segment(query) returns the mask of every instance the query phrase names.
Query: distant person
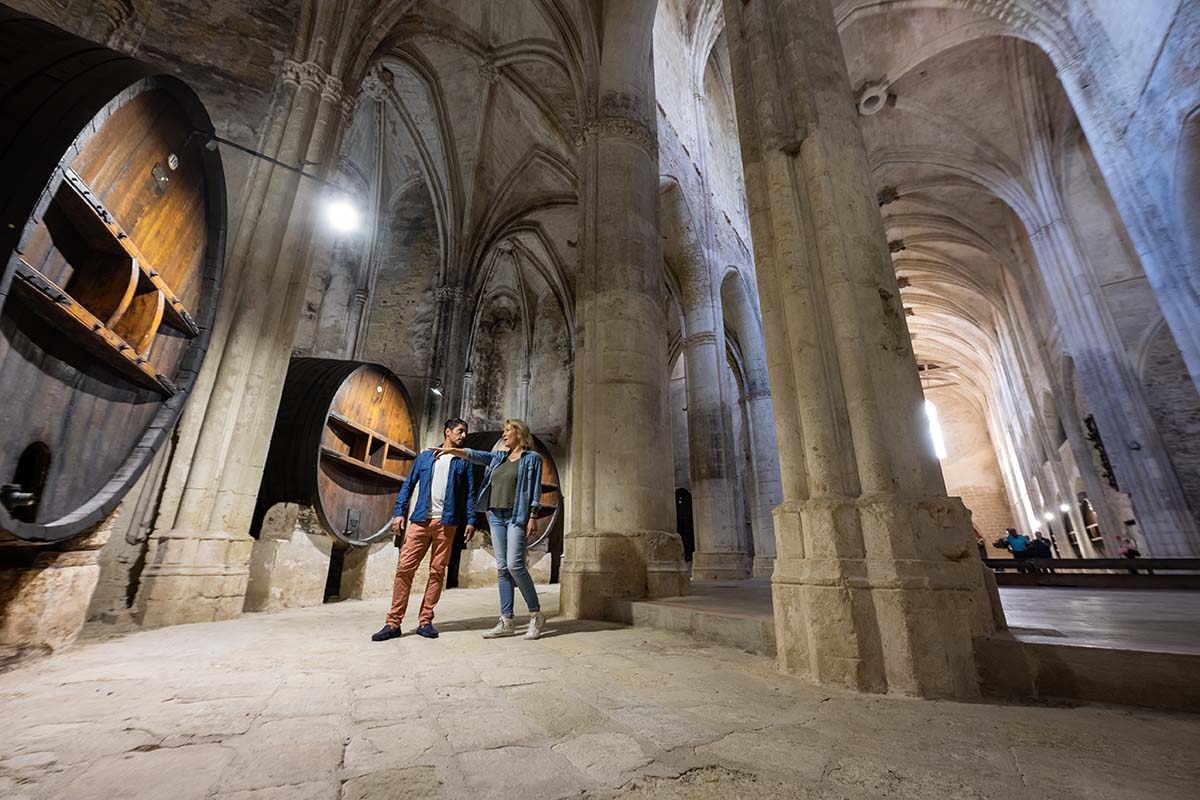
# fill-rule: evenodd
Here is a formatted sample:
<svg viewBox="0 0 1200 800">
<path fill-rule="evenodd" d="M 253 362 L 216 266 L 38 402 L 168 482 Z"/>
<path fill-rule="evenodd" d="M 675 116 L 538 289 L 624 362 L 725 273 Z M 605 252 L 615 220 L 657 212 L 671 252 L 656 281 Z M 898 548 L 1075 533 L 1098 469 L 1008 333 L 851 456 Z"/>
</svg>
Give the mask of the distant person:
<svg viewBox="0 0 1200 800">
<path fill-rule="evenodd" d="M 1013 528 L 1007 528 L 1005 537 L 1003 541 L 1015 560 L 1020 561 L 1024 561 L 1030 557 L 1029 550 L 1030 541 L 1029 537 L 1019 533 Z M 1026 571 L 1023 565 L 1018 565 L 1018 570 L 1024 572 Z"/>
<path fill-rule="evenodd" d="M 508 419 L 503 427 L 502 436 L 505 450 L 484 451 L 446 445 L 433 451 L 439 455 L 450 454 L 486 468 L 475 507 L 487 510 L 497 568 L 500 603 L 500 616 L 498 624 L 482 635 L 489 639 L 515 635 L 514 609 L 515 589 L 519 590 L 531 615 L 525 639 L 539 639 L 543 631 L 544 617 L 533 580 L 525 565 L 527 542 L 536 532 L 535 515 L 540 506 L 542 458 L 533 448 L 533 438 L 526 423 L 517 419 Z"/>
<path fill-rule="evenodd" d="M 1140 552 L 1137 547 L 1136 542 L 1131 538 L 1127 538 L 1117 537 L 1120 543 L 1119 550 L 1119 554 L 1121 558 L 1133 559 L 1141 556 Z"/>
<path fill-rule="evenodd" d="M 1038 559 L 1051 560 L 1053 556 L 1050 540 L 1045 538 L 1041 531 L 1036 531 L 1033 540 L 1029 542 L 1027 549 L 1028 557 L 1032 559 Z M 1050 569 L 1046 569 L 1047 572 L 1054 572 Z M 1040 570 L 1035 568 L 1035 572 Z"/>
<path fill-rule="evenodd" d="M 407 608 L 414 574 L 427 553 L 431 550 L 429 574 L 415 633 L 425 638 L 437 638 L 439 634 L 433 625 L 434 609 L 444 587 L 446 570 L 459 526 L 465 525 L 465 538 L 469 543 L 475 534 L 474 517 L 475 481 L 473 468 L 466 461 L 448 454 L 435 455 L 435 450 L 426 450 L 417 455 L 398 495 L 391 527 L 394 534 L 401 534 L 407 517 L 408 527 L 399 556 L 394 583 L 392 602 L 384 627 L 371 636 L 373 641 L 384 641 L 401 636 L 401 623 Z M 460 447 L 465 441 L 468 429 L 465 420 L 454 418 L 445 422 L 443 448 Z"/>
<path fill-rule="evenodd" d="M 1119 550 L 1119 554 L 1121 558 L 1130 559 L 1136 559 L 1141 557 L 1141 554 L 1137 547 L 1136 542 L 1130 537 L 1122 537 L 1118 536 Z M 1128 569 L 1129 574 L 1139 574 L 1138 569 Z"/>
</svg>

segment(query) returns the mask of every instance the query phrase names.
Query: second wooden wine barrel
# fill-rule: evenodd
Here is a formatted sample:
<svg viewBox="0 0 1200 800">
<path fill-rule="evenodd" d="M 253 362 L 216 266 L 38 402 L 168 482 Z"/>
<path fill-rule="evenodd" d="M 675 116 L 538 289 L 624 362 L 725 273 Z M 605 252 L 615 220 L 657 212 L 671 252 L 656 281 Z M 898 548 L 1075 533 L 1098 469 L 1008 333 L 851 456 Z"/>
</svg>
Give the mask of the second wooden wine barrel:
<svg viewBox="0 0 1200 800">
<path fill-rule="evenodd" d="M 284 501 L 312 507 L 325 532 L 350 545 L 366 545 L 391 535 L 387 527 L 391 520 L 394 501 L 415 457 L 416 434 L 411 401 L 401 381 L 383 366 L 364 362 L 294 357 L 289 366 L 258 499 L 255 531 L 269 507 Z"/>
<path fill-rule="evenodd" d="M 198 97 L 181 81 L 137 60 L 66 33 L 42 21 L 0 6 L 0 483 L 0 531 L 31 542 L 61 541 L 101 521 L 135 482 L 177 420 L 203 360 L 217 303 L 225 243 L 226 207 L 224 177 L 219 154 L 203 147 L 214 127 Z"/>
<path fill-rule="evenodd" d="M 534 518 L 538 533 L 527 541 L 527 546 L 531 548 L 542 543 L 562 521 L 562 497 L 557 467 L 548 449 L 540 439 L 534 436 L 534 448 L 542 457 L 540 508 Z M 465 447 L 478 450 L 494 450 L 502 447 L 500 431 L 487 431 L 468 434 Z M 482 480 L 484 469 L 480 466 L 477 470 L 477 486 Z M 485 515 L 482 520 L 484 530 L 488 529 Z M 490 540 L 484 538 L 484 546 L 490 548 Z M 487 509 L 478 509 L 481 513 Z"/>
</svg>

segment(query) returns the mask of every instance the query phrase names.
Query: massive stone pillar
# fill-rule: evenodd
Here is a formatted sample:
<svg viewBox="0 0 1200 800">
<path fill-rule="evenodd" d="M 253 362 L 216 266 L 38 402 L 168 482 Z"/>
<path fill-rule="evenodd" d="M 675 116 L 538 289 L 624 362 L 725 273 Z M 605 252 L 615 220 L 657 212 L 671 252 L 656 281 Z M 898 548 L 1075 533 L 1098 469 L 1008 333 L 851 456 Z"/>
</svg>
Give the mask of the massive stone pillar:
<svg viewBox="0 0 1200 800">
<path fill-rule="evenodd" d="M 660 195 L 665 253 L 679 279 L 684 325 L 684 356 L 686 360 L 687 422 L 696 548 L 693 556 L 692 577 L 696 579 L 744 579 L 750 574 L 751 561 L 740 540 L 736 458 L 731 413 L 735 403 L 722 379 L 725 370 L 726 346 L 720 303 L 706 240 L 688 208 L 681 189 L 671 182 Z"/>
<path fill-rule="evenodd" d="M 751 561 L 740 540 L 735 449 L 730 411 L 734 399 L 724 396 L 722 375 L 725 346 L 723 331 L 708 329 L 693 333 L 689 326 L 684 350 L 687 367 L 687 416 L 696 548 L 693 555 L 692 578 L 697 579 L 729 580 L 746 578 L 750 575 Z M 689 313 L 685 308 L 685 321 L 690 324 L 698 316 L 712 316 L 708 314 Z"/>
<path fill-rule="evenodd" d="M 754 541 L 754 559 L 752 573 L 756 578 L 772 575 L 776 551 L 773 511 L 783 500 L 775 425 L 775 414 L 771 395 L 767 362 L 759 313 L 742 278 L 742 273 L 728 273 L 722 282 L 721 299 L 725 323 L 733 333 L 739 346 L 744 370 L 744 400 L 749 427 L 752 496 L 751 501 L 751 522 Z"/>
<path fill-rule="evenodd" d="M 195 394 L 182 420 L 179 443 L 168 475 L 159 517 L 152 535 L 134 613 L 137 620 L 148 626 L 229 618 L 242 613 L 252 541 L 248 533 L 309 273 L 309 250 L 320 187 L 290 171 L 256 162 L 239 224 L 218 320 Z M 330 165 L 348 114 L 340 81 L 314 62 L 285 61 L 274 117 L 264 141 L 264 151 L 288 164 Z"/>
<path fill-rule="evenodd" d="M 571 479 L 561 592 L 563 612 L 574 617 L 603 618 L 619 613 L 615 600 L 684 594 L 688 585 L 682 543 L 675 531 L 671 449 L 662 432 L 668 430 L 667 344 L 660 303 L 664 282 L 658 223 L 658 173 L 651 38 L 656 0 L 616 0 L 606 4 L 595 106 L 581 136 L 579 272 L 576 287 L 576 343 L 572 426 Z"/>
<path fill-rule="evenodd" d="M 948 498 L 926 429 L 921 389 L 840 45 L 829 0 L 725 0 L 725 12 L 769 366 L 783 473 L 784 501 L 775 513 L 778 553 L 772 583 L 780 668 L 826 684 L 866 691 L 967 698 L 979 693 L 972 638 L 994 629 L 992 605 L 970 530 L 969 514 L 958 498 Z"/>
</svg>

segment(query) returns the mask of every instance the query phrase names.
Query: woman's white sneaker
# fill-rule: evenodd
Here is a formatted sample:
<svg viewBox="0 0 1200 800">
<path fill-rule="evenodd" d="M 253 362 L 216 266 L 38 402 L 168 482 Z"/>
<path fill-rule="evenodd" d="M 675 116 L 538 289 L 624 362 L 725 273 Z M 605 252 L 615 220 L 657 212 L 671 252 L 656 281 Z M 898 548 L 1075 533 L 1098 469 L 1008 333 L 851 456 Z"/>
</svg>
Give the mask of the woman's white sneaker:
<svg viewBox="0 0 1200 800">
<path fill-rule="evenodd" d="M 527 631 L 524 637 L 525 639 L 534 640 L 540 638 L 544 626 L 545 618 L 541 611 L 532 613 Z"/>
<path fill-rule="evenodd" d="M 515 635 L 515 626 L 513 617 L 500 617 L 497 625 L 483 634 L 483 638 L 490 639 L 505 637 Z"/>
</svg>

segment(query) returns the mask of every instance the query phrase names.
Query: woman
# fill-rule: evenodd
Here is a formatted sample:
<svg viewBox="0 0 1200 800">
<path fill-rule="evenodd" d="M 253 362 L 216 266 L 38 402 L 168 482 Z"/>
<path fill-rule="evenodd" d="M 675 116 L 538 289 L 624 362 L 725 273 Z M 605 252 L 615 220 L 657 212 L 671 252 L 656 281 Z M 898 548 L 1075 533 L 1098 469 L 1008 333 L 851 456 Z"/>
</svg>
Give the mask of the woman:
<svg viewBox="0 0 1200 800">
<path fill-rule="evenodd" d="M 525 639 L 539 639 L 545 623 L 535 587 L 525 564 L 526 537 L 535 533 L 535 513 L 540 506 L 542 458 L 533 449 L 532 435 L 524 421 L 509 418 L 501 431 L 505 450 L 485 451 L 463 448 L 434 448 L 436 455 L 446 453 L 486 467 L 475 508 L 487 510 L 498 574 L 501 614 L 498 624 L 482 636 L 489 639 L 514 635 L 514 586 L 520 590 L 531 616 Z"/>
</svg>

